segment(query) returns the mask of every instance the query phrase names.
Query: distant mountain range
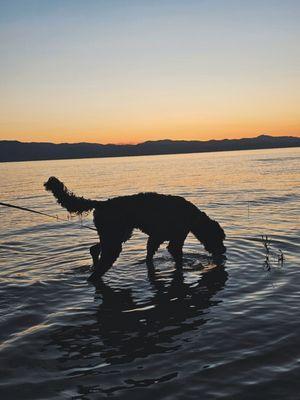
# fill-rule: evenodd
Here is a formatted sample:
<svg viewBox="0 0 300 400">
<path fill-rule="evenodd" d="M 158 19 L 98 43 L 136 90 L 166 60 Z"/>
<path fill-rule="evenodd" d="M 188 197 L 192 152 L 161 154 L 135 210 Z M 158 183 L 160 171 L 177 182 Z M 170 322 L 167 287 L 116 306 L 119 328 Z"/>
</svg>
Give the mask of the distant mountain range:
<svg viewBox="0 0 300 400">
<path fill-rule="evenodd" d="M 98 144 L 84 142 L 72 144 L 65 143 L 59 144 L 39 142 L 26 143 L 17 141 L 0 140 L 0 162 L 63 159 L 92 158 L 149 155 L 190 153 L 241 150 L 294 147 L 300 147 L 300 137 L 283 136 L 277 137 L 266 135 L 262 135 L 252 138 L 232 139 L 201 141 L 169 140 L 148 141 L 134 145 Z"/>
</svg>

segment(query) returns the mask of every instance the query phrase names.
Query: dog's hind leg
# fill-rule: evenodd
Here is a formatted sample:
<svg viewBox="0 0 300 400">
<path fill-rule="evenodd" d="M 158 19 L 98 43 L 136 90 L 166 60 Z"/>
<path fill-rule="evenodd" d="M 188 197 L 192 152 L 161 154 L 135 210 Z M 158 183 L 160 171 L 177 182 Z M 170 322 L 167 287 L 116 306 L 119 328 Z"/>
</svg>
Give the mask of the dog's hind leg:
<svg viewBox="0 0 300 400">
<path fill-rule="evenodd" d="M 182 250 L 185 239 L 186 239 L 187 233 L 185 233 L 177 236 L 171 239 L 167 247 L 168 250 L 174 259 L 177 268 L 181 268 L 182 266 L 182 260 L 183 254 Z"/>
<path fill-rule="evenodd" d="M 90 247 L 90 253 L 93 260 L 93 266 L 95 266 L 96 265 L 99 258 L 99 257 L 101 250 L 101 246 L 100 242 Z"/>
<path fill-rule="evenodd" d="M 132 233 L 133 228 L 131 226 L 117 225 L 111 224 L 103 228 L 102 226 L 102 231 L 100 235 L 101 249 L 101 254 L 100 259 L 96 262 L 94 271 L 88 279 L 88 280 L 92 281 L 96 280 L 100 278 L 111 268 L 113 264 L 117 259 L 122 250 L 122 243 L 126 242 L 130 237 Z"/>
<path fill-rule="evenodd" d="M 156 252 L 161 244 L 163 243 L 163 240 L 157 238 L 153 236 L 149 236 L 147 243 L 147 251 L 146 262 L 148 266 L 152 266 L 153 264 L 153 257 Z"/>
<path fill-rule="evenodd" d="M 90 275 L 91 276 L 87 279 L 91 281 L 101 278 L 112 266 L 114 262 L 115 262 L 122 250 L 122 241 L 103 241 L 102 244 L 102 249 L 100 259 L 96 262 L 95 267 L 95 271 Z"/>
</svg>

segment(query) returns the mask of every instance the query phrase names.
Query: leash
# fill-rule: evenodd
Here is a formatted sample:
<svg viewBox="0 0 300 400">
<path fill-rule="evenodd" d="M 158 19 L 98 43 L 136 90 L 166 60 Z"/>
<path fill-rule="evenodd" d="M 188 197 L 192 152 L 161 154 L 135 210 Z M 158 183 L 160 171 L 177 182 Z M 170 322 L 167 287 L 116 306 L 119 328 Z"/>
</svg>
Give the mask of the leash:
<svg viewBox="0 0 300 400">
<path fill-rule="evenodd" d="M 38 214 L 61 221 L 66 222 L 70 222 L 78 225 L 78 223 L 62 218 L 55 216 L 42 212 L 27 208 L 19 206 L 14 205 L 9 203 L 0 202 L 0 205 L 6 207 L 18 209 L 20 210 Z M 81 227 L 95 231 L 96 231 L 96 229 L 85 225 L 80 225 Z"/>
</svg>

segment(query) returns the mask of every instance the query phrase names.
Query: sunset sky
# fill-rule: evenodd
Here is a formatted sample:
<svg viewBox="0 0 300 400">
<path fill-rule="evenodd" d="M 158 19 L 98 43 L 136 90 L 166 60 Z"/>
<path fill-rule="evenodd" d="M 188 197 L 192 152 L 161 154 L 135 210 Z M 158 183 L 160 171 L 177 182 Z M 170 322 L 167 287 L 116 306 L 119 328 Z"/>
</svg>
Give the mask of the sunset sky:
<svg viewBox="0 0 300 400">
<path fill-rule="evenodd" d="M 167 138 L 174 139 L 197 139 L 201 140 L 253 136 L 261 134 L 300 136 L 300 0 L 30 0 L 0 0 L 0 49 L 1 53 L 0 74 L 0 139 L 13 139 L 27 141 L 130 143 Z"/>
</svg>

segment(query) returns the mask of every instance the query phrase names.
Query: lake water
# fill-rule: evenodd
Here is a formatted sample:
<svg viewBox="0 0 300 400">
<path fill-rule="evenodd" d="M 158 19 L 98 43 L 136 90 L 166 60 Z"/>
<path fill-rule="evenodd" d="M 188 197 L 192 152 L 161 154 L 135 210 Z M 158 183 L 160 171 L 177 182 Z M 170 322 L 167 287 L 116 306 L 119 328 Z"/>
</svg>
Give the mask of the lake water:
<svg viewBox="0 0 300 400">
<path fill-rule="evenodd" d="M 91 216 L 64 222 L 17 210 L 0 207 L 1 228 L 0 241 L 0 399 L 100 399 L 109 397 L 119 399 L 299 399 L 300 383 L 300 234 L 300 149 L 284 149 L 159 156 L 10 163 L 0 163 L 1 194 L 0 200 L 66 218 L 67 214 L 43 188 L 43 183 L 52 175 L 59 177 L 72 191 L 90 198 L 100 199 L 143 191 L 153 191 L 184 196 L 221 224 L 226 232 L 227 260 L 224 266 L 216 266 L 193 236 L 188 236 L 184 249 L 184 266 L 183 279 L 174 274 L 174 265 L 163 244 L 155 258 L 156 275 L 150 278 L 144 261 L 146 236 L 137 231 L 127 243 L 115 266 L 104 277 L 104 284 L 97 289 L 86 281 L 91 263 L 88 247 L 97 241 L 96 233 L 80 225 L 92 226 Z M 268 235 L 270 242 L 269 264 L 265 263 L 266 251 L 260 235 Z M 282 250 L 285 262 L 277 262 Z"/>
</svg>

